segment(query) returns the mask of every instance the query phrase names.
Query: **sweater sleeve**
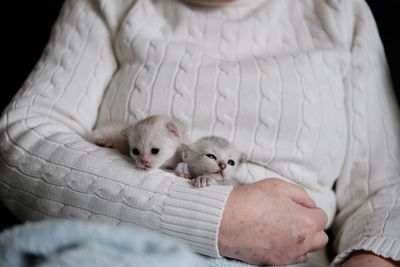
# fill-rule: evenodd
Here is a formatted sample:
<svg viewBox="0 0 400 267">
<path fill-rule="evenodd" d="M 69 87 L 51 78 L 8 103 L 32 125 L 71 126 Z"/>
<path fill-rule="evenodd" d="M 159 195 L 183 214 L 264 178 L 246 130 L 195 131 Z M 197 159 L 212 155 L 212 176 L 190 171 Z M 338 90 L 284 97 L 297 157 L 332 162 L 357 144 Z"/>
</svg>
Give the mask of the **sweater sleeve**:
<svg viewBox="0 0 400 267">
<path fill-rule="evenodd" d="M 110 222 L 121 225 L 134 225 L 156 231 L 185 241 L 197 252 L 218 257 L 217 239 L 219 225 L 226 199 L 231 191 L 231 187 L 217 186 L 199 190 L 194 188 L 185 180 L 159 170 L 146 172 L 135 170 L 127 159 L 112 150 L 98 147 L 84 140 L 81 136 L 90 130 L 96 121 L 98 109 L 106 89 L 119 65 L 114 54 L 113 42 L 118 26 L 117 14 L 124 14 L 122 6 L 128 7 L 127 1 L 113 1 L 67 0 L 54 27 L 48 44 L 41 58 L 21 89 L 3 113 L 0 122 L 0 198 L 11 211 L 22 220 L 31 220 L 47 218 L 75 218 Z"/>
<path fill-rule="evenodd" d="M 337 182 L 336 187 L 338 206 L 338 212 L 334 228 L 336 236 L 335 246 L 338 250 L 338 255 L 334 260 L 334 264 L 341 264 L 353 251 L 362 250 L 369 251 L 387 258 L 400 260 L 400 133 L 399 125 L 400 118 L 395 96 L 393 92 L 383 48 L 373 16 L 364 0 L 344 1 L 348 6 L 348 22 L 352 31 L 348 33 L 352 59 L 351 65 L 346 80 L 346 105 L 348 117 L 348 141 L 347 154 L 342 173 Z"/>
</svg>

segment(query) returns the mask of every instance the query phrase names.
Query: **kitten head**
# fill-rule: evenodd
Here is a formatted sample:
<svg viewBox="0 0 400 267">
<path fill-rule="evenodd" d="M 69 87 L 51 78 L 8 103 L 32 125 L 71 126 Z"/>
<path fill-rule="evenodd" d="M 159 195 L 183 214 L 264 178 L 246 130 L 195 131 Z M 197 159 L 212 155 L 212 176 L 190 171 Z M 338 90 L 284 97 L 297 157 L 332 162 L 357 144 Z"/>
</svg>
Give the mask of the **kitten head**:
<svg viewBox="0 0 400 267">
<path fill-rule="evenodd" d="M 230 142 L 223 138 L 214 136 L 207 137 L 203 137 L 191 145 L 182 145 L 182 160 L 187 163 L 189 172 L 192 177 L 196 177 L 207 174 L 217 174 L 221 176 L 221 179 L 230 179 L 237 168 L 244 162 L 246 158 L 245 154 L 238 151 Z"/>
<path fill-rule="evenodd" d="M 166 161 L 174 156 L 179 143 L 180 137 L 181 139 L 179 128 L 172 121 L 160 116 L 151 116 L 121 131 L 121 134 L 127 137 L 130 149 L 129 155 L 134 159 L 136 166 L 142 169 L 152 169 L 161 167 Z"/>
</svg>

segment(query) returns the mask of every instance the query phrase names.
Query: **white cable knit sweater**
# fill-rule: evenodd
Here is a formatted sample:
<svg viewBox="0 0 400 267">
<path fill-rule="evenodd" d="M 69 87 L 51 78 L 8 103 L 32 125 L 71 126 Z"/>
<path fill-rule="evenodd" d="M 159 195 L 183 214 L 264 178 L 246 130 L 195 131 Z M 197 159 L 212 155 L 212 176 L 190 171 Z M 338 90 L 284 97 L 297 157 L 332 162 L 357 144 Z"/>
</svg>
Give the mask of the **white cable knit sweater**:
<svg viewBox="0 0 400 267">
<path fill-rule="evenodd" d="M 0 198 L 21 219 L 35 219 L 60 217 L 110 221 L 117 224 L 136 225 L 161 232 L 185 241 L 197 252 L 218 257 L 217 233 L 225 202 L 231 190 L 229 186 L 213 186 L 196 190 L 184 180 L 158 170 L 147 172 L 135 170 L 128 160 L 112 150 L 97 147 L 82 139 L 82 135 L 109 119 L 121 119 L 132 122 L 152 114 L 163 114 L 176 117 L 188 123 L 193 140 L 211 134 L 225 137 L 232 141 L 253 160 L 270 166 L 276 173 L 252 166 L 245 166 L 239 178 L 247 183 L 269 177 L 281 177 L 303 185 L 329 217 L 329 224 L 334 223 L 338 253 L 335 262 L 341 262 L 352 250 L 365 249 L 400 261 L 400 148 L 399 113 L 393 96 L 384 54 L 372 15 L 364 0 L 241 0 L 218 7 L 194 5 L 176 0 L 79 0 L 67 0 L 55 25 L 49 43 L 36 67 L 1 117 Z"/>
</svg>

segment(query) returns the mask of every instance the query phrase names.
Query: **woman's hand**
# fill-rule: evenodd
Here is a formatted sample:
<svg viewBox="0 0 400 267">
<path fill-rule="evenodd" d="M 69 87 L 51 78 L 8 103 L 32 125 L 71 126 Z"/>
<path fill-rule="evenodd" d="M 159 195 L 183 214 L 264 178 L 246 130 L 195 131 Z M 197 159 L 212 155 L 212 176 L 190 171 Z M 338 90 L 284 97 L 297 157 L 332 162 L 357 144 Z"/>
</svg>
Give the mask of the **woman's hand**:
<svg viewBox="0 0 400 267">
<path fill-rule="evenodd" d="M 384 267 L 393 267 L 398 266 L 395 261 L 381 257 L 373 253 L 365 251 L 359 251 L 361 252 L 357 252 L 353 253 L 351 257 L 342 265 L 340 266 L 345 267 L 360 267 L 358 266 L 367 267 L 377 267 L 375 266 Z M 397 264 L 399 264 L 398 261 Z"/>
<path fill-rule="evenodd" d="M 304 189 L 298 186 L 273 177 L 262 181 L 234 188 L 227 201 L 219 231 L 218 241 L 219 251 L 222 256 L 238 259 L 253 264 L 285 265 L 307 261 L 307 253 L 322 248 L 326 245 L 328 238 L 323 229 L 327 221 L 327 216 L 321 209 L 317 208 L 314 202 L 308 195 Z"/>
</svg>

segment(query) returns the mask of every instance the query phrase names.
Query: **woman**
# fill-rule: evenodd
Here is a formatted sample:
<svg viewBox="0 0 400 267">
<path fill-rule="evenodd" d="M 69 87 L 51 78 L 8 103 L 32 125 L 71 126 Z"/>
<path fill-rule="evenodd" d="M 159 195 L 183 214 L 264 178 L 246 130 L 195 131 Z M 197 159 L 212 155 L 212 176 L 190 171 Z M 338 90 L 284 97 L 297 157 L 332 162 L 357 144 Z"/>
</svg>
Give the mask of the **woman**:
<svg viewBox="0 0 400 267">
<path fill-rule="evenodd" d="M 284 264 L 307 261 L 306 253 L 323 247 L 327 241 L 322 229 L 334 224 L 338 254 L 334 262 L 351 264 L 354 259 L 368 260 L 372 258 L 390 264 L 390 259 L 399 260 L 397 231 L 399 208 L 396 196 L 399 192 L 399 137 L 398 112 L 391 94 L 384 55 L 372 16 L 364 1 L 284 1 L 280 0 L 184 1 L 66 1 L 43 57 L 21 90 L 4 113 L 1 121 L 2 151 L 2 199 L 15 214 L 24 219 L 36 219 L 48 217 L 76 217 L 96 220 L 105 219 L 116 223 L 140 225 L 186 241 L 197 252 L 216 257 L 222 255 L 253 263 Z M 184 180 L 159 171 L 148 173 L 136 171 L 117 153 L 96 148 L 79 137 L 109 119 L 122 119 L 132 122 L 151 114 L 163 114 L 176 117 L 189 123 L 193 140 L 213 133 L 230 139 L 252 159 L 269 166 L 274 172 L 248 164 L 239 178 L 246 184 L 235 188 L 221 186 L 195 190 Z M 290 180 L 300 186 L 275 179 L 262 179 L 275 177 Z"/>
</svg>

